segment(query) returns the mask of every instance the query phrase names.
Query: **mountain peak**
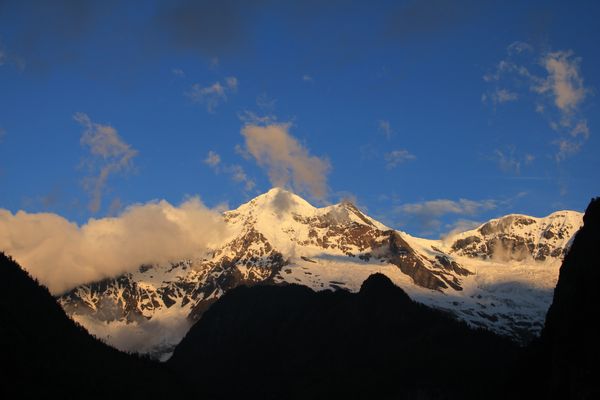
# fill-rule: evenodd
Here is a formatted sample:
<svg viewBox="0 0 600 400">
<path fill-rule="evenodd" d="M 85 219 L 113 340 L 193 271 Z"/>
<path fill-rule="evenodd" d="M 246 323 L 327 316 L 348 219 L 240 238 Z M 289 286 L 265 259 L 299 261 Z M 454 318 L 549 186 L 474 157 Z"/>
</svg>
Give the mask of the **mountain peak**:
<svg viewBox="0 0 600 400">
<path fill-rule="evenodd" d="M 297 209 L 309 211 L 312 211 L 316 208 L 299 196 L 290 191 L 280 187 L 275 187 L 256 197 L 239 207 L 235 211 L 243 213 L 249 211 L 260 210 L 271 211 L 279 214 L 291 211 L 297 211 Z"/>
</svg>

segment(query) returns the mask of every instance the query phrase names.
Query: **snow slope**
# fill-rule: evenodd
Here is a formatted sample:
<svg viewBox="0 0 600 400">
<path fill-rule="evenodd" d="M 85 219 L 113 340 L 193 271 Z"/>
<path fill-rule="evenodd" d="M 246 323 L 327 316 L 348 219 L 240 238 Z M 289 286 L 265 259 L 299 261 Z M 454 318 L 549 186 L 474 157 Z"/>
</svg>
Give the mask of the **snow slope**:
<svg viewBox="0 0 600 400">
<path fill-rule="evenodd" d="M 242 284 L 251 285 L 263 282 L 273 284 L 297 283 L 318 290 L 343 290 L 358 291 L 363 281 L 374 272 L 384 273 L 416 300 L 437 308 L 445 309 L 474 326 L 482 326 L 524 342 L 539 333 L 557 280 L 561 260 L 573 236 L 582 224 L 582 213 L 561 210 L 544 218 L 511 215 L 490 221 L 473 230 L 439 240 L 422 239 L 391 229 L 360 212 L 353 204 L 345 203 L 316 208 L 298 196 L 279 188 L 276 188 L 223 215 L 232 230 L 232 236 L 202 258 L 175 262 L 169 265 L 142 266 L 138 272 L 76 288 L 58 299 L 66 312 L 95 335 L 124 350 L 148 353 L 165 360 L 192 323 L 199 318 L 209 305 L 229 289 Z"/>
</svg>

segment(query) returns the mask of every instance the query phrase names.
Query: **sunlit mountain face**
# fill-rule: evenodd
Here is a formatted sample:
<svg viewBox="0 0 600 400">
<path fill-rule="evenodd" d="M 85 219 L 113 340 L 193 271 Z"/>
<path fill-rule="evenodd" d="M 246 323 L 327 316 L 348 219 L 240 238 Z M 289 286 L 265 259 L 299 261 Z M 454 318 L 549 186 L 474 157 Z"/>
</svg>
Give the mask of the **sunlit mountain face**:
<svg viewBox="0 0 600 400">
<path fill-rule="evenodd" d="M 6 356 L 1 360 L 0 397 L 56 396 L 157 394 L 174 397 L 249 398 L 596 398 L 594 363 L 582 353 L 596 355 L 584 315 L 593 316 L 592 281 L 595 198 L 600 194 L 600 158 L 598 89 L 600 85 L 600 2 L 562 0 L 518 2 L 412 0 L 368 2 L 178 1 L 129 2 L 0 0 L 0 286 L 0 332 Z M 102 367 L 114 363 L 113 374 L 138 383 L 126 387 Z M 140 375 L 157 382 L 155 390 L 139 382 Z"/>
<path fill-rule="evenodd" d="M 454 234 L 441 240 L 422 239 L 390 228 L 366 215 L 350 202 L 318 208 L 291 192 L 276 188 L 222 215 L 230 233 L 223 240 L 200 257 L 163 264 L 144 265 L 130 273 L 77 287 L 59 297 L 59 302 L 69 315 L 95 335 L 122 350 L 144 352 L 165 360 L 193 323 L 201 318 L 206 309 L 230 289 L 242 285 L 271 284 L 277 285 L 300 284 L 317 291 L 330 290 L 358 291 L 366 278 L 373 273 L 383 273 L 415 300 L 450 313 L 474 327 L 484 327 L 524 345 L 540 333 L 550 302 L 561 262 L 582 222 L 582 213 L 562 210 L 543 218 L 510 215 L 487 222 L 475 229 Z"/>
</svg>

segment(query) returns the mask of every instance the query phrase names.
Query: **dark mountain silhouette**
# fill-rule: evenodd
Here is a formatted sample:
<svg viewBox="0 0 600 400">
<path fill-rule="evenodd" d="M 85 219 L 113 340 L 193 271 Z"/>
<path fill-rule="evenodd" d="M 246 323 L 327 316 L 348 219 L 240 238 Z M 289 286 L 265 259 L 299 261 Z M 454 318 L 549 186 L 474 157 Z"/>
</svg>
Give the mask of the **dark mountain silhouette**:
<svg viewBox="0 0 600 400">
<path fill-rule="evenodd" d="M 541 340 L 546 350 L 550 353 L 552 382 L 551 389 L 556 398 L 591 399 L 600 397 L 600 330 L 597 325 L 600 315 L 600 299 L 598 289 L 600 282 L 600 197 L 592 200 L 584 215 L 584 225 L 577 234 L 571 248 L 562 265 L 552 304 L 548 312 L 545 326 L 541 336 Z"/>
<path fill-rule="evenodd" d="M 239 287 L 227 293 L 209 309 L 178 346 L 168 364 L 207 394 L 219 398 L 251 397 L 256 398 L 410 398 L 429 399 L 498 397 L 509 365 L 513 364 L 518 349 L 514 344 L 487 331 L 471 329 L 451 316 L 412 301 L 405 292 L 383 275 L 375 273 L 364 282 L 359 293 L 336 291 L 316 292 L 299 285 Z"/>
<path fill-rule="evenodd" d="M 510 386 L 513 390 L 510 397 L 526 399 L 537 398 L 560 399 L 600 399 L 600 330 L 596 327 L 600 311 L 600 299 L 597 288 L 600 281 L 600 198 L 595 198 L 589 204 L 583 217 L 584 225 L 575 236 L 572 244 L 562 264 L 552 303 L 548 311 L 545 324 L 540 337 L 533 341 L 522 351 L 518 361 L 514 367 Z"/>
<path fill-rule="evenodd" d="M 563 261 L 552 304 L 547 314 L 545 325 L 540 338 L 529 347 L 525 363 L 536 371 L 536 387 L 528 386 L 529 393 L 542 392 L 547 398 L 562 399 L 600 399 L 600 329 L 596 328 L 600 315 L 600 298 L 598 294 L 598 287 L 600 280 L 600 198 L 595 198 L 590 203 L 583 218 L 584 224 L 575 237 L 570 250 Z"/>
<path fill-rule="evenodd" d="M 174 375 L 163 366 L 149 360 L 117 351 L 89 335 L 86 330 L 69 319 L 45 287 L 41 286 L 33 279 L 11 258 L 0 251 L 0 343 L 2 347 L 0 354 L 0 398 L 19 398 L 43 395 L 48 398 L 70 398 L 114 396 L 118 397 L 132 395 L 136 398 L 147 395 L 153 398 L 159 395 L 184 395 L 184 386 L 179 384 Z"/>
</svg>

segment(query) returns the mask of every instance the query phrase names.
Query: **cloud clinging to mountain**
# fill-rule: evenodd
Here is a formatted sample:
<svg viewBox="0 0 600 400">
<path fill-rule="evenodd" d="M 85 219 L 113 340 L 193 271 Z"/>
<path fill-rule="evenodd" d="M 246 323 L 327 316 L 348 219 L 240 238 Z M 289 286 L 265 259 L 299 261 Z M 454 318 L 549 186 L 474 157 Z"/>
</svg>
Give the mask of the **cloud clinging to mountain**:
<svg viewBox="0 0 600 400">
<path fill-rule="evenodd" d="M 28 213 L 20 210 L 14 214 L 7 210 L 0 209 L 0 248 L 12 256 L 29 272 L 43 284 L 47 286 L 53 294 L 58 294 L 81 284 L 96 281 L 138 269 L 142 264 L 166 263 L 200 255 L 227 234 L 227 228 L 219 210 L 208 209 L 198 198 L 192 198 L 175 207 L 164 200 L 131 206 L 118 216 L 113 218 L 92 219 L 80 226 L 54 213 Z"/>
</svg>

